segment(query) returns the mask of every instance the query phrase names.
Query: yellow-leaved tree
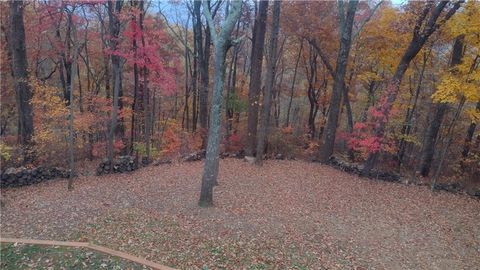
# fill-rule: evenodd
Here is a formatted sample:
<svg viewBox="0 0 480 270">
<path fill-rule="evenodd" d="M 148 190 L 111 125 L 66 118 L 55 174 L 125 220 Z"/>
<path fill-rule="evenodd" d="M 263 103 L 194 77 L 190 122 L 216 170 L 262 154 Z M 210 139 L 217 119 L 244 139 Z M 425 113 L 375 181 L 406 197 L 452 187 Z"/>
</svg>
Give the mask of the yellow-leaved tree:
<svg viewBox="0 0 480 270">
<path fill-rule="evenodd" d="M 456 104 L 453 118 L 448 126 L 445 145 L 440 155 L 440 159 L 438 168 L 435 173 L 432 188 L 434 188 L 436 180 L 440 174 L 444 159 L 447 153 L 449 147 L 453 140 L 454 129 L 461 116 L 462 112 L 466 112 L 470 122 L 466 137 L 462 154 L 463 158 L 468 157 L 470 146 L 475 128 L 480 118 L 480 21 L 477 16 L 480 14 L 480 3 L 475 1 L 470 1 L 465 4 L 464 10 L 452 18 L 447 24 L 446 30 L 448 35 L 455 39 L 454 51 L 452 54 L 452 63 L 455 56 L 455 46 L 461 46 L 459 61 L 443 74 L 441 81 L 432 97 L 433 101 L 442 104 L 438 106 L 447 106 L 447 104 Z M 479 172 L 479 167 L 480 155 L 474 156 L 474 173 Z"/>
</svg>

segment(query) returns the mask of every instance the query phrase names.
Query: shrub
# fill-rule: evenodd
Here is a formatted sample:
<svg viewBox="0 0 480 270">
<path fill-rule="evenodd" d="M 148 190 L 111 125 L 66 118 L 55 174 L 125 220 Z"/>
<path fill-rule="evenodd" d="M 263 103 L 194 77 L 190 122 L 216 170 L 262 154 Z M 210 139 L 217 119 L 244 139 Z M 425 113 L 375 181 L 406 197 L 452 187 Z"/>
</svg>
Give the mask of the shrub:
<svg viewBox="0 0 480 270">
<path fill-rule="evenodd" d="M 239 133 L 234 133 L 230 135 L 230 136 L 226 138 L 224 143 L 225 147 L 225 151 L 228 152 L 233 153 L 241 151 L 244 147 L 243 140 L 238 134 Z"/>
</svg>

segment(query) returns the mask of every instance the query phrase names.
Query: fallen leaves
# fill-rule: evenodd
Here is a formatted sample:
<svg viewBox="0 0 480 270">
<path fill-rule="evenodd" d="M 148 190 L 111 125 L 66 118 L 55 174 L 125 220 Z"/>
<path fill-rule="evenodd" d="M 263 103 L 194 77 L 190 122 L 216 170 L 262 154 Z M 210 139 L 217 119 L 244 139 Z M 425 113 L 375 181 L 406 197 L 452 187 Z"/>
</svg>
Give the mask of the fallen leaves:
<svg viewBox="0 0 480 270">
<path fill-rule="evenodd" d="M 6 206 L 2 210 L 1 236 L 74 240 L 85 239 L 160 263 L 183 269 L 351 269 L 359 268 L 414 269 L 436 268 L 441 269 L 474 268 L 480 264 L 478 253 L 480 246 L 480 202 L 468 197 L 445 193 L 432 193 L 426 187 L 410 186 L 362 179 L 318 164 L 295 161 L 267 161 L 262 168 L 234 159 L 224 159 L 220 165 L 219 186 L 215 187 L 214 197 L 215 207 L 202 209 L 197 206 L 203 162 L 179 163 L 144 168 L 134 173 L 101 177 L 90 176 L 78 178 L 74 192 L 67 192 L 65 181 L 54 181 L 33 186 L 2 191 Z"/>
</svg>

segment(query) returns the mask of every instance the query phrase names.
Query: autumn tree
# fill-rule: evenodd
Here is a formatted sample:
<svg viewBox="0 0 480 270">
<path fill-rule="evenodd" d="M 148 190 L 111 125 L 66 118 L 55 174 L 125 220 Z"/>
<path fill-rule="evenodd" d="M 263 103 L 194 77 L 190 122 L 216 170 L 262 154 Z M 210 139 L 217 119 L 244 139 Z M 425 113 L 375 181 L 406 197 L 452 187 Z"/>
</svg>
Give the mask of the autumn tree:
<svg viewBox="0 0 480 270">
<path fill-rule="evenodd" d="M 320 151 L 320 161 L 324 162 L 328 161 L 329 157 L 332 155 L 334 146 L 338 119 L 339 115 L 342 97 L 345 85 L 345 75 L 348 62 L 348 58 L 350 50 L 353 24 L 358 1 L 349 1 L 346 15 L 345 13 L 343 0 L 338 2 L 340 26 L 340 46 L 337 57 L 332 95 L 330 103 L 330 109 L 325 130 L 322 147 Z"/>
<path fill-rule="evenodd" d="M 111 38 L 110 42 L 111 46 L 110 48 L 112 52 L 111 56 L 112 66 L 112 73 L 114 85 L 113 98 L 113 104 L 111 125 L 110 127 L 108 143 L 108 159 L 111 164 L 113 159 L 114 153 L 114 142 L 115 134 L 117 129 L 120 94 L 121 82 L 121 61 L 120 56 L 115 53 L 118 48 L 118 38 L 120 31 L 120 24 L 119 15 L 121 11 L 123 3 L 121 0 L 116 0 L 113 4 L 112 0 L 108 2 L 108 9 L 110 30 Z"/>
<path fill-rule="evenodd" d="M 449 1 L 440 1 L 437 5 L 434 1 L 424 2 L 422 10 L 416 20 L 411 40 L 400 61 L 396 68 L 395 73 L 386 86 L 385 92 L 378 106 L 372 110 L 372 117 L 371 121 L 378 123 L 375 127 L 373 132 L 377 142 L 382 143 L 384 136 L 386 126 L 394 102 L 399 92 L 401 82 L 406 71 L 410 63 L 415 57 L 429 38 L 442 24 L 450 19 L 460 7 L 463 1 L 459 1 L 452 3 Z M 364 167 L 362 174 L 369 174 L 373 168 L 378 157 L 379 151 L 372 151 L 369 155 Z M 444 10 L 447 6 L 451 6 L 445 13 Z"/>
<path fill-rule="evenodd" d="M 267 68 L 265 87 L 259 127 L 257 137 L 256 160 L 256 164 L 260 166 L 263 164 L 263 154 L 265 150 L 265 142 L 268 134 L 270 115 L 272 94 L 274 85 L 276 62 L 277 64 L 277 42 L 279 31 L 281 5 L 281 1 L 275 1 L 273 7 L 273 12 L 272 21 L 271 32 L 269 40 L 269 58 Z"/>
<path fill-rule="evenodd" d="M 214 45 L 214 69 L 215 73 L 210 116 L 211 116 L 209 130 L 205 165 L 202 180 L 201 191 L 199 203 L 200 206 L 209 206 L 213 205 L 213 188 L 218 175 L 219 163 L 219 147 L 221 135 L 221 108 L 223 100 L 223 92 L 226 66 L 225 65 L 225 57 L 228 49 L 234 41 L 232 41 L 230 36 L 236 23 L 240 16 L 242 1 L 237 0 L 230 3 L 231 7 L 218 33 L 213 21 L 212 16 L 207 6 L 208 2 L 203 0 L 204 14 L 211 32 L 211 38 Z"/>
<path fill-rule="evenodd" d="M 259 98 L 261 90 L 261 78 L 264 49 L 267 15 L 268 5 L 268 1 L 259 1 L 259 6 L 254 25 L 253 30 L 251 54 L 250 83 L 249 81 L 248 103 L 247 137 L 246 150 L 246 155 L 253 156 L 256 149 L 257 130 L 258 122 Z"/>
<path fill-rule="evenodd" d="M 427 133 L 423 151 L 422 156 L 420 172 L 423 177 L 428 176 L 435 151 L 435 147 L 438 135 L 444 116 L 447 111 L 449 104 L 444 102 L 435 104 L 435 110 L 433 118 L 430 123 Z M 463 55 L 464 45 L 462 36 L 456 38 L 453 48 L 451 59 L 449 64 L 451 68 L 453 68 L 460 63 Z"/>
<path fill-rule="evenodd" d="M 430 122 L 422 154 L 420 169 L 420 174 L 425 177 L 429 175 L 436 150 L 437 142 L 442 124 L 446 115 L 451 107 L 452 103 L 460 102 L 458 97 L 465 98 L 467 103 L 477 104 L 469 112 L 471 122 L 467 130 L 464 147 L 462 154 L 464 157 L 468 154 L 469 146 L 473 136 L 480 106 L 478 100 L 478 87 L 475 85 L 478 80 L 475 75 L 478 71 L 478 64 L 480 60 L 478 53 L 480 46 L 480 39 L 478 35 L 480 31 L 478 24 L 472 23 L 475 19 L 474 18 L 480 9 L 480 4 L 473 2 L 468 2 L 463 10 L 449 21 L 446 26 L 446 33 L 451 36 L 456 36 L 453 46 L 449 65 L 449 69 L 443 77 L 442 81 L 433 97 L 436 102 L 434 110 L 433 118 Z"/>
</svg>

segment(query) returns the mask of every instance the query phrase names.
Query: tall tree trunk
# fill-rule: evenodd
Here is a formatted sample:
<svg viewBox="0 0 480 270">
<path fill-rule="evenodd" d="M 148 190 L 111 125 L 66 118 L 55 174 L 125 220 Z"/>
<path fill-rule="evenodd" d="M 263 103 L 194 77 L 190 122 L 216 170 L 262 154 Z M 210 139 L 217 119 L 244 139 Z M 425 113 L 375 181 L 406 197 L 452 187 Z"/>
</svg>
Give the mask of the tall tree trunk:
<svg viewBox="0 0 480 270">
<path fill-rule="evenodd" d="M 344 13 L 344 5 L 343 1 L 339 1 L 340 25 L 340 46 L 337 58 L 333 88 L 330 104 L 330 108 L 326 125 L 323 141 L 321 148 L 319 157 L 321 162 L 327 162 L 330 157 L 333 153 L 337 126 L 340 111 L 342 96 L 345 85 L 345 76 L 351 44 L 352 32 L 353 24 L 358 1 L 354 0 L 350 0 L 346 16 Z"/>
<path fill-rule="evenodd" d="M 425 70 L 428 58 L 425 52 L 423 59 L 422 68 L 420 72 L 417 86 L 414 95 L 412 108 L 408 108 L 404 124 L 402 128 L 402 135 L 409 135 L 411 131 L 413 124 L 413 116 L 416 110 L 418 98 L 421 90 Z M 406 149 L 407 143 L 404 138 L 402 138 L 399 145 L 398 156 L 398 160 L 399 166 L 402 164 Z"/>
<path fill-rule="evenodd" d="M 71 47 L 71 42 L 70 44 L 71 39 L 72 23 L 73 25 L 72 17 L 73 13 L 67 12 L 67 23 L 65 41 L 63 50 L 61 54 L 62 56 L 62 64 L 63 68 L 59 71 L 65 72 L 65 76 L 66 80 L 64 86 L 63 84 L 64 90 L 64 100 L 66 101 L 66 105 L 69 106 L 70 104 L 70 86 L 72 83 L 72 72 L 71 51 L 70 53 Z M 60 29 L 57 29 L 57 36 L 60 42 Z"/>
<path fill-rule="evenodd" d="M 371 119 L 375 122 L 378 122 L 373 133 L 379 140 L 383 139 L 385 130 L 389 115 L 398 94 L 401 82 L 406 71 L 410 63 L 422 48 L 425 43 L 432 34 L 440 27 L 440 23 L 436 23 L 445 7 L 450 1 L 441 1 L 433 8 L 434 2 L 430 1 L 425 3 L 424 9 L 419 16 L 416 22 L 412 38 L 409 45 L 403 55 L 391 80 L 388 82 L 384 96 L 381 100 L 385 100 L 384 104 L 379 104 L 377 109 L 381 115 L 379 119 Z M 373 168 L 380 152 L 374 152 L 369 154 L 364 166 L 362 173 L 364 175 L 368 175 Z M 455 13 L 463 2 L 464 1 L 457 1 L 449 11 L 445 15 L 441 22 L 443 24 Z M 428 19 L 428 21 L 426 16 L 431 13 Z"/>
<path fill-rule="evenodd" d="M 235 87 L 236 73 L 238 56 L 239 50 L 237 45 L 232 52 L 232 58 L 230 64 L 227 80 L 227 85 L 226 108 L 226 138 L 229 138 L 233 127 L 233 110 L 231 102 L 232 96 L 235 95 Z M 239 28 L 237 23 L 237 36 L 238 38 L 238 32 Z"/>
<path fill-rule="evenodd" d="M 279 23 L 281 8 L 281 1 L 274 1 L 273 12 L 271 31 L 271 34 L 269 42 L 269 60 L 267 66 L 267 70 L 265 86 L 265 91 L 263 99 L 263 104 L 259 127 L 257 136 L 256 163 L 257 165 L 262 166 L 263 164 L 263 156 L 265 149 L 265 142 L 267 138 L 267 134 L 269 127 L 270 123 L 269 122 L 271 103 L 275 74 L 275 70 L 277 55 L 277 43 L 279 31 Z"/>
<path fill-rule="evenodd" d="M 297 58 L 294 70 L 294 73 L 290 90 L 290 94 L 288 106 L 287 110 L 287 114 L 286 119 L 285 126 L 288 127 L 290 123 L 290 115 L 293 97 L 294 93 L 294 89 L 296 80 L 297 73 L 299 61 L 301 57 L 303 46 L 303 41 L 302 39 L 301 44 Z"/>
<path fill-rule="evenodd" d="M 196 129 L 197 121 L 196 111 L 198 110 L 196 104 L 198 99 L 200 104 L 200 95 L 202 95 L 202 102 L 204 101 L 205 83 L 204 85 L 205 74 L 203 73 L 208 72 L 208 67 L 205 68 L 206 63 L 204 57 L 202 32 L 201 11 L 201 1 L 194 1 L 194 7 L 192 19 L 193 21 L 194 49 L 194 59 L 192 79 L 192 89 L 194 92 L 194 101 L 195 105 L 193 107 L 194 114 L 195 116 L 193 121 L 194 129 Z M 203 114 L 200 116 L 201 128 L 206 128 L 206 120 L 202 117 L 206 117 L 206 109 L 202 106 L 207 105 L 202 103 L 202 105 L 199 104 L 199 114 Z M 201 87 L 200 92 L 197 88 L 197 77 L 198 69 L 200 72 L 200 83 Z M 208 80 L 207 78 L 206 90 L 208 99 Z M 207 76 L 208 79 L 208 73 Z"/>
<path fill-rule="evenodd" d="M 435 147 L 438 134 L 445 114 L 448 108 L 448 103 L 437 103 L 435 109 L 434 119 L 430 122 L 422 156 L 420 172 L 423 177 L 429 176 L 429 174 L 435 151 Z M 460 36 L 456 38 L 453 48 L 452 55 L 450 62 L 450 67 L 453 67 L 461 63 L 463 55 L 463 37 Z"/>
<path fill-rule="evenodd" d="M 151 112 L 150 95 L 148 85 L 148 72 L 147 67 L 145 64 L 143 67 L 143 95 L 144 117 L 144 130 L 145 138 L 146 160 L 144 161 L 145 165 L 150 163 L 151 137 L 151 121 L 152 117 Z M 146 45 L 145 42 L 145 35 L 142 34 L 141 39 L 142 46 L 144 49 Z M 143 20 L 143 15 L 140 27 L 143 34 L 144 29 Z M 145 49 L 144 51 L 144 55 L 141 56 L 144 60 L 149 56 L 145 55 Z M 143 11 L 143 2 L 140 3 L 142 9 Z"/>
<path fill-rule="evenodd" d="M 74 78 L 77 71 L 73 70 L 71 84 L 67 87 L 69 87 L 69 92 L 68 90 L 69 96 L 69 118 L 68 116 L 69 122 L 69 153 L 69 171 L 68 190 L 73 190 L 74 186 L 73 185 L 73 178 L 75 173 L 74 154 L 74 97 L 73 93 L 74 89 Z M 79 51 L 78 44 L 74 44 L 73 65 L 73 69 L 78 68 L 78 64 L 77 60 Z M 73 30 L 74 41 L 76 41 L 76 29 Z"/>
<path fill-rule="evenodd" d="M 30 145 L 34 131 L 33 126 L 33 113 L 30 101 L 32 97 L 32 92 L 28 83 L 28 68 L 25 35 L 25 31 L 23 19 L 24 4 L 23 1 L 10 1 L 10 37 L 9 42 L 12 60 L 12 66 L 18 115 L 18 128 L 19 142 L 26 146 Z M 27 154 L 26 161 L 28 161 L 29 157 Z"/>
<path fill-rule="evenodd" d="M 208 127 L 208 99 L 209 77 L 209 61 L 210 57 L 211 37 L 211 31 L 214 31 L 207 26 L 205 30 L 204 44 L 202 44 L 201 18 L 200 11 L 200 1 L 194 1 L 194 11 L 197 21 L 195 25 L 193 26 L 197 28 L 197 36 L 196 41 L 199 61 L 200 81 L 201 79 L 200 86 L 201 85 L 199 93 L 199 114 L 200 126 L 205 132 Z M 205 148 L 207 143 L 207 138 L 203 134 L 202 143 L 202 148 Z M 207 1 L 206 5 L 203 6 L 204 9 L 208 9 L 208 12 L 210 12 L 210 1 Z M 212 16 L 213 17 L 215 16 L 216 10 Z"/>
<path fill-rule="evenodd" d="M 273 97 L 274 110 L 275 126 L 277 129 L 280 125 L 281 103 L 280 101 L 281 93 L 283 82 L 284 74 L 285 70 L 285 66 L 282 60 L 282 67 L 280 75 L 280 78 L 277 89 L 272 93 Z"/>
<path fill-rule="evenodd" d="M 135 135 L 136 123 L 136 117 L 138 114 L 137 108 L 138 110 L 137 100 L 139 89 L 139 70 L 138 66 L 137 61 L 135 61 L 133 67 L 134 83 L 132 109 L 131 123 L 130 138 L 130 150 L 129 148 L 130 155 L 133 155 L 134 149 L 134 145 L 136 134 Z M 138 44 L 137 46 L 136 36 L 133 37 L 132 47 L 134 55 L 134 59 L 137 60 L 138 58 Z M 140 3 L 140 8 L 139 6 L 140 12 L 139 24 L 142 25 L 143 23 L 143 1 L 131 3 L 135 6 Z M 132 20 L 138 19 L 134 16 L 133 16 Z"/>
<path fill-rule="evenodd" d="M 231 8 L 219 33 L 216 32 L 212 17 L 207 7 L 207 2 L 203 2 L 204 12 L 208 25 L 211 31 L 212 40 L 214 44 L 215 61 L 214 70 L 215 68 L 214 85 L 210 117 L 211 117 L 208 133 L 208 140 L 204 170 L 202 180 L 201 191 L 199 203 L 200 206 L 209 206 L 213 205 L 213 189 L 218 175 L 219 159 L 219 147 L 221 135 L 221 107 L 223 100 L 223 93 L 225 74 L 225 57 L 230 41 L 230 37 L 236 22 L 240 16 L 242 1 L 231 1 Z"/>
<path fill-rule="evenodd" d="M 114 82 L 113 101 L 112 116 L 108 144 L 108 159 L 111 165 L 112 164 L 114 155 L 114 141 L 116 133 L 117 127 L 119 103 L 119 96 L 121 84 L 121 69 L 120 56 L 113 54 L 111 55 L 113 82 Z M 118 36 L 120 31 L 120 27 L 119 18 L 117 17 L 120 13 L 122 5 L 122 0 L 115 0 L 115 8 L 113 2 L 111 1 L 108 2 L 108 10 L 110 25 L 110 32 L 112 36 L 112 40 L 110 42 L 112 52 L 118 50 Z M 109 166 L 112 168 L 114 166 Z"/>
<path fill-rule="evenodd" d="M 455 114 L 448 128 L 446 136 L 446 141 L 445 145 L 441 154 L 440 153 L 439 163 L 434 175 L 431 187 L 432 190 L 436 189 L 435 188 L 436 183 L 441 172 L 443 168 L 443 163 L 449 147 L 451 145 L 453 138 L 453 130 L 456 124 L 466 99 L 462 97 L 457 108 L 455 112 Z"/>
<path fill-rule="evenodd" d="M 261 90 L 261 78 L 263 57 L 265 36 L 268 5 L 268 1 L 260 1 L 258 13 L 256 17 L 253 32 L 253 37 L 251 55 L 251 62 L 250 77 L 248 99 L 248 114 L 247 127 L 246 156 L 255 156 L 258 119 L 259 102 L 259 98 Z"/>
<path fill-rule="evenodd" d="M 189 128 L 189 100 L 191 89 L 190 90 L 189 78 L 190 60 L 188 48 L 189 47 L 185 46 L 184 56 L 185 60 L 185 70 L 184 68 L 185 76 L 185 96 L 183 113 L 182 118 L 182 129 L 186 129 L 188 132 Z"/>
</svg>

